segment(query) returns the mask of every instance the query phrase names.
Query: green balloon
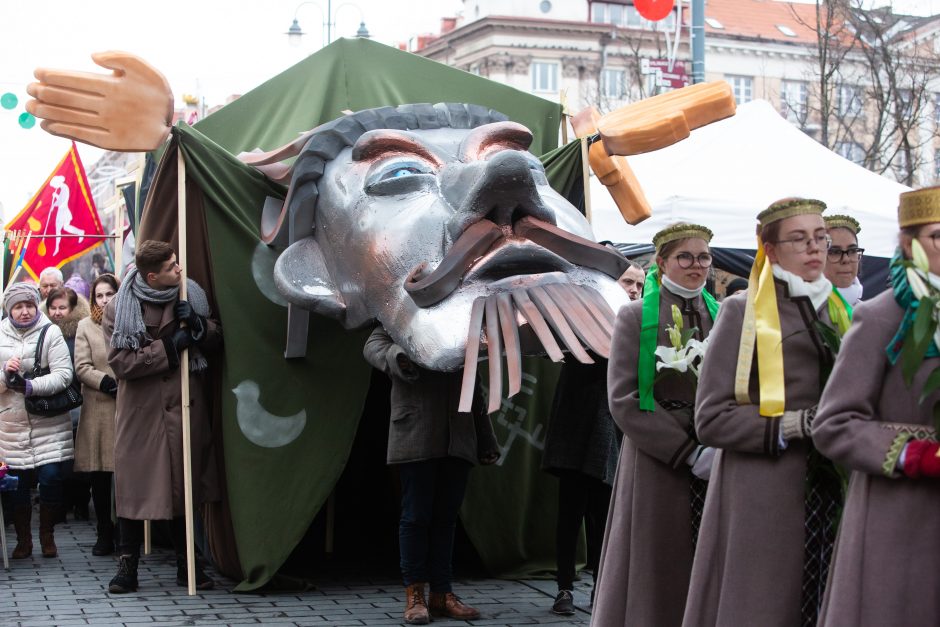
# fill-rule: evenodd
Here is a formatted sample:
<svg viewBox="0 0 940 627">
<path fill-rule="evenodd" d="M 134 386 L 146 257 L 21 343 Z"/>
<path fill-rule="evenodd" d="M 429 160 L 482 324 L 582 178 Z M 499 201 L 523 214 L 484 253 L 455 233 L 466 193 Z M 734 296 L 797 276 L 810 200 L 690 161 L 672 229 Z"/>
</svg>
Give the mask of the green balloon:
<svg viewBox="0 0 940 627">
<path fill-rule="evenodd" d="M 36 119 L 31 113 L 25 112 L 19 115 L 18 121 L 20 126 L 25 129 L 29 129 L 33 127 L 36 123 Z"/>
<path fill-rule="evenodd" d="M 15 108 L 18 103 L 18 99 L 16 95 L 12 93 L 8 92 L 0 96 L 0 105 L 5 109 L 10 110 Z"/>
</svg>

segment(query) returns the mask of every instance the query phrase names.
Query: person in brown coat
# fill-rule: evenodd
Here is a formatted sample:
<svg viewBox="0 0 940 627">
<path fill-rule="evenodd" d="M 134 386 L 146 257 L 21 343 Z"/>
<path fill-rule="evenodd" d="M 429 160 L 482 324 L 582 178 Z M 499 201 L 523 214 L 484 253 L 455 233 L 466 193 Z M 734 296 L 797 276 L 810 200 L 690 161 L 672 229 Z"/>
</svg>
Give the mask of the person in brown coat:
<svg viewBox="0 0 940 627">
<path fill-rule="evenodd" d="M 432 616 L 471 620 L 480 618 L 479 611 L 463 603 L 452 591 L 452 553 L 458 511 L 463 500 L 470 469 L 475 463 L 494 464 L 500 455 L 492 425 L 485 411 L 482 397 L 477 393 L 471 414 L 457 412 L 463 371 L 449 373 L 432 371 L 417 366 L 393 340 L 382 326 L 377 326 L 367 340 L 362 353 L 369 363 L 389 376 L 392 382 L 387 463 L 398 467 L 402 491 L 402 508 L 399 529 L 401 568 L 406 590 L 405 624 L 428 624 Z M 426 602 L 424 589 L 429 583 L 431 596 Z"/>
<path fill-rule="evenodd" d="M 188 281 L 188 302 L 178 299 L 182 271 L 170 244 L 149 240 L 139 244 L 135 256 L 136 268 L 128 273 L 118 293 L 105 310 L 103 329 L 110 348 L 107 360 L 118 382 L 115 424 L 115 494 L 119 536 L 120 566 L 108 589 L 113 593 L 124 593 L 138 589 L 137 570 L 144 520 L 169 520 L 177 557 L 177 584 L 187 586 L 184 504 L 180 359 L 188 348 L 191 402 L 193 501 L 196 506 L 209 499 L 213 469 L 210 447 L 208 396 L 201 377 L 208 367 L 206 353 L 221 345 L 221 325 L 212 318 L 205 292 L 193 280 Z M 196 584 L 199 589 L 212 588 L 213 582 L 196 563 Z"/>
<path fill-rule="evenodd" d="M 110 555 L 114 550 L 114 526 L 112 520 L 112 485 L 114 465 L 114 428 L 117 386 L 113 371 L 107 361 L 109 351 L 102 327 L 102 319 L 105 308 L 120 287 L 118 281 L 112 274 L 100 274 L 93 282 L 91 289 L 92 299 L 90 316 L 79 321 L 75 339 L 75 372 L 82 384 L 83 402 L 75 442 L 75 472 L 87 473 L 90 480 L 97 523 L 97 539 L 91 553 L 97 556 Z"/>
<path fill-rule="evenodd" d="M 717 448 L 694 560 L 683 624 L 689 626 L 760 625 L 764 627 L 814 625 L 825 584 L 840 498 L 840 483 L 830 463 L 814 450 L 810 436 L 810 426 L 832 356 L 816 323 L 831 325 L 828 306 L 836 307 L 830 282 L 822 275 L 829 241 L 821 213 L 826 206 L 818 200 L 784 198 L 758 215 L 760 244 L 751 274 L 749 289 L 725 299 L 710 338 L 711 349 L 706 353 L 696 396 L 695 425 L 701 443 Z"/>
<path fill-rule="evenodd" d="M 653 240 L 656 250 L 656 265 L 650 268 L 643 299 L 621 307 L 615 323 L 607 379 L 611 415 L 624 434 L 600 562 L 592 624 L 601 627 L 625 625 L 680 625 L 692 566 L 695 539 L 714 451 L 699 444 L 691 418 L 697 379 L 692 371 L 660 370 L 657 381 L 655 350 L 672 346 L 665 326 L 673 324 L 673 307 L 679 308 L 684 330 L 697 329 L 693 337 L 702 342 L 709 334 L 717 304 L 703 289 L 712 260 L 708 244 L 713 234 L 708 228 L 690 224 L 677 224 L 658 232 Z"/>
<path fill-rule="evenodd" d="M 930 273 L 918 271 L 921 280 L 935 286 L 940 272 L 940 187 L 902 193 L 899 212 L 901 246 L 892 263 L 893 288 L 858 306 L 853 324 L 842 345 L 813 426 L 813 439 L 821 452 L 852 473 L 833 558 L 830 581 L 818 624 L 824 626 L 940 625 L 940 602 L 936 564 L 940 549 L 940 468 L 934 410 L 940 394 L 924 389 L 929 375 L 940 365 L 940 351 L 934 338 L 908 386 L 901 371 L 906 352 L 913 349 L 907 335 L 919 298 L 913 292 L 902 262 L 911 259 L 913 242 L 917 241 L 926 254 Z"/>
</svg>

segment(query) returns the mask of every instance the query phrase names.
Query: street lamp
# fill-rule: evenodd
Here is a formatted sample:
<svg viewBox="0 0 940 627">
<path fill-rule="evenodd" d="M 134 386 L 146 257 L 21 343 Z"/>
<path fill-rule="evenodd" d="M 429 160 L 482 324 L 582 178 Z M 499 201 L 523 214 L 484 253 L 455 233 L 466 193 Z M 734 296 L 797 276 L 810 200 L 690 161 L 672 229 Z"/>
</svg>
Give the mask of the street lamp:
<svg viewBox="0 0 940 627">
<path fill-rule="evenodd" d="M 324 20 L 323 25 L 326 29 L 326 45 L 332 42 L 332 28 L 335 24 L 335 18 L 340 9 L 347 6 L 354 8 L 359 12 L 360 20 L 360 26 L 356 33 L 356 37 L 365 38 L 370 38 L 369 32 L 365 25 L 362 10 L 356 5 L 349 2 L 345 2 L 336 7 L 335 11 L 332 10 L 332 0 L 327 0 L 327 7 L 325 12 L 319 3 L 308 0 L 299 4 L 295 9 L 293 20 L 291 25 L 285 34 L 287 34 L 290 45 L 295 46 L 299 45 L 305 32 L 302 29 L 298 21 L 297 16 L 301 8 L 306 5 L 313 5 L 319 9 Z"/>
</svg>

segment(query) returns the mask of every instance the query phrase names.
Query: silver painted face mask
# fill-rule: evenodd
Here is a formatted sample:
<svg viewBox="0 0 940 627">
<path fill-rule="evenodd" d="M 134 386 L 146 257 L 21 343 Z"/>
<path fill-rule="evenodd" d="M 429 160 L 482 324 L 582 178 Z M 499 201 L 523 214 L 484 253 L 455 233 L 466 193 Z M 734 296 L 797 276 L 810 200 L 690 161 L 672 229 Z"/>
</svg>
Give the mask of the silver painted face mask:
<svg viewBox="0 0 940 627">
<path fill-rule="evenodd" d="M 275 283 L 290 303 L 339 319 L 349 329 L 378 320 L 415 363 L 432 370 L 453 371 L 472 362 L 466 373 L 471 385 L 477 358 L 486 354 L 494 365 L 506 354 L 511 394 L 516 392 L 520 355 L 547 354 L 557 361 L 565 348 L 581 361 L 591 362 L 585 348 L 607 357 L 613 313 L 629 300 L 616 281 L 628 265 L 621 255 L 593 242 L 592 230 L 582 214 L 549 186 L 540 161 L 527 150 L 532 137 L 526 128 L 511 122 L 496 122 L 469 129 L 442 128 L 422 130 L 375 129 L 364 133 L 324 165 L 319 181 L 312 235 L 299 239 L 284 252 L 275 266 Z"/>
</svg>

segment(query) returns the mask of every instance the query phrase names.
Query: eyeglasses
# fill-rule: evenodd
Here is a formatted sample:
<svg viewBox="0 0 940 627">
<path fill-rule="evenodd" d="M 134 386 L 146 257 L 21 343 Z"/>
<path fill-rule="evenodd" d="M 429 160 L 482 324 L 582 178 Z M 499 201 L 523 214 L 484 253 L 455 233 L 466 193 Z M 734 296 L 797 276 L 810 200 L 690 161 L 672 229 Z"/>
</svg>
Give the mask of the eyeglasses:
<svg viewBox="0 0 940 627">
<path fill-rule="evenodd" d="M 712 262 L 712 255 L 709 253 L 699 253 L 697 256 L 687 252 L 682 252 L 675 255 L 674 256 L 680 268 L 685 269 L 691 268 L 697 261 L 701 268 L 707 268 L 711 266 Z"/>
<path fill-rule="evenodd" d="M 917 236 L 921 237 L 930 238 L 934 251 L 940 251 L 940 232 L 935 232 L 925 235 Z"/>
<path fill-rule="evenodd" d="M 831 247 L 827 252 L 828 260 L 839 264 L 846 256 L 851 261 L 856 261 L 862 257 L 865 249 L 855 247 L 844 249 L 837 247 Z"/>
<path fill-rule="evenodd" d="M 818 235 L 811 237 L 802 236 L 787 240 L 778 240 L 775 244 L 790 244 L 792 251 L 796 253 L 802 253 L 807 251 L 811 242 L 814 242 L 817 247 L 823 250 L 828 250 L 831 246 L 831 237 L 827 234 L 823 235 Z"/>
</svg>

